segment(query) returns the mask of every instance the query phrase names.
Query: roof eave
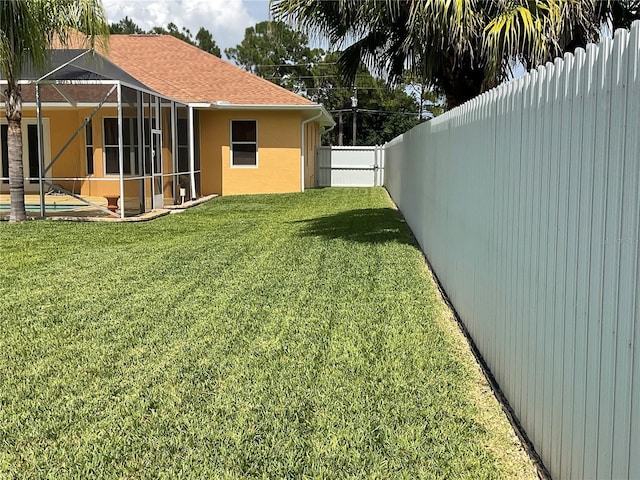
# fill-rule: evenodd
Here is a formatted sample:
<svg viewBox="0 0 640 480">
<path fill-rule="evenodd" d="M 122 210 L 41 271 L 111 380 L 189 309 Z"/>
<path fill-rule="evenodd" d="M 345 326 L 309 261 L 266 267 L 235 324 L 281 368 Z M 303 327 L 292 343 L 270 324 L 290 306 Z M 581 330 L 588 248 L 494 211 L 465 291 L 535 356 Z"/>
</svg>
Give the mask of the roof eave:
<svg viewBox="0 0 640 480">
<path fill-rule="evenodd" d="M 219 110 L 274 110 L 297 111 L 306 111 L 311 114 L 319 112 L 323 114 L 318 120 L 319 123 L 324 126 L 334 126 L 336 123 L 325 107 L 319 104 L 295 105 L 269 104 L 235 104 L 223 102 L 218 102 L 214 103 L 195 103 L 189 104 L 195 108 L 207 108 Z"/>
</svg>

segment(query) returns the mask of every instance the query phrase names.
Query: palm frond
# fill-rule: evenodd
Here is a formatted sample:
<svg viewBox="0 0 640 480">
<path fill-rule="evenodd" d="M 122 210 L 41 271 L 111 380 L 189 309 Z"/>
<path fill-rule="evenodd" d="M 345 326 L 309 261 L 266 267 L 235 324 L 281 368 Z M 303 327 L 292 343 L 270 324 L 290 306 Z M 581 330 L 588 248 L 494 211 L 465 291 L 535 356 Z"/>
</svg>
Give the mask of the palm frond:
<svg viewBox="0 0 640 480">
<path fill-rule="evenodd" d="M 557 50 L 554 42 L 558 35 L 562 22 L 562 2 L 551 0 L 545 1 L 528 2 L 530 5 L 520 4 L 505 5 L 504 9 L 496 14 L 486 25 L 483 32 L 483 47 L 489 77 L 499 75 L 499 71 L 509 60 L 518 59 L 527 64 L 539 64 L 550 58 Z"/>
</svg>

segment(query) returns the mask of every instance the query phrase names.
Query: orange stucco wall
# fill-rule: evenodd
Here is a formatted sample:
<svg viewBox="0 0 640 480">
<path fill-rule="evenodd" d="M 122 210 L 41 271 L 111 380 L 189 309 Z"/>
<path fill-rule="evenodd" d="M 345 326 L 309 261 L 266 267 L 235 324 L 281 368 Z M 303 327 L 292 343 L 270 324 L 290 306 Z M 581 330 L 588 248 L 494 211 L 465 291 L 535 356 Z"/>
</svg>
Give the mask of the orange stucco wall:
<svg viewBox="0 0 640 480">
<path fill-rule="evenodd" d="M 301 190 L 300 153 L 300 127 L 303 120 L 301 113 L 292 111 L 221 111 L 209 110 L 200 112 L 200 151 L 202 178 L 202 195 L 217 194 L 223 195 L 294 192 Z M 57 161 L 49 174 L 58 185 L 85 196 L 119 195 L 120 191 L 119 175 L 106 175 L 103 151 L 103 117 L 117 117 L 117 109 L 113 107 L 104 107 L 93 116 L 93 175 L 87 176 L 84 130 L 77 136 Z M 230 152 L 230 128 L 232 120 L 257 120 L 258 167 L 235 167 L 231 165 Z M 44 114 L 50 125 L 50 157 L 54 157 L 91 112 L 92 108 L 73 109 L 45 109 Z M 305 126 L 305 188 L 313 187 L 315 182 L 315 148 L 319 144 L 320 134 L 318 124 L 313 122 Z M 173 171 L 171 139 L 165 136 L 163 140 L 163 172 Z M 125 181 L 126 197 L 139 197 L 140 181 Z M 167 202 L 172 200 L 172 177 L 164 180 L 164 195 Z M 85 180 L 65 181 L 54 177 L 87 177 Z M 163 122 L 168 130 L 170 121 L 169 112 L 163 112 Z M 26 110 L 24 114 L 25 118 L 35 117 L 35 111 Z"/>
<path fill-rule="evenodd" d="M 300 155 L 300 127 L 302 119 L 300 112 L 276 111 L 204 111 L 200 113 L 202 186 L 203 194 L 220 194 L 225 195 L 294 192 L 301 190 Z M 230 126 L 232 120 L 257 120 L 258 167 L 231 167 L 230 150 Z"/>
<path fill-rule="evenodd" d="M 64 188 L 78 194 L 89 196 L 119 195 L 119 181 L 117 175 L 105 175 L 104 171 L 102 122 L 104 117 L 117 117 L 117 109 L 105 107 L 95 114 L 92 120 L 93 124 L 93 153 L 94 173 L 85 180 L 61 180 L 61 178 L 79 177 L 87 177 L 87 165 L 85 149 L 85 135 L 83 131 L 78 134 L 56 161 L 46 176 L 53 177 L 53 183 L 60 185 Z M 55 157 L 80 126 L 85 118 L 92 112 L 93 108 L 82 108 L 78 109 L 45 109 L 42 116 L 49 124 L 50 156 L 47 160 L 47 164 Z M 34 110 L 26 110 L 22 118 L 34 118 L 36 114 Z M 111 180 L 91 181 L 95 178 Z M 127 185 L 127 190 L 132 188 Z"/>
<path fill-rule="evenodd" d="M 45 127 L 49 129 L 48 135 L 45 136 L 45 163 L 49 164 L 79 127 L 77 111 L 70 109 L 54 109 L 43 115 Z M 84 136 L 80 135 L 74 139 L 65 151 L 56 161 L 46 176 L 53 177 L 79 177 L 85 175 L 85 162 L 83 154 L 84 146 Z M 53 182 L 67 189 L 79 192 L 79 186 L 81 182 L 60 181 Z M 23 113 L 24 125 L 28 120 L 37 118 L 35 110 L 26 109 Z M 38 189 L 38 185 L 27 185 L 27 191 Z"/>
</svg>

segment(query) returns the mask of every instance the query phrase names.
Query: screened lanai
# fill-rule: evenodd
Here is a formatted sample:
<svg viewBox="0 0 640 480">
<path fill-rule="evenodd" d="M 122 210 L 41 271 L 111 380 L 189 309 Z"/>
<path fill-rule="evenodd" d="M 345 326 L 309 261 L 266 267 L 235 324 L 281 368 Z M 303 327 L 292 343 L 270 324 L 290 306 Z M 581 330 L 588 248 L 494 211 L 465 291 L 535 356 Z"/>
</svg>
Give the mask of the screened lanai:
<svg viewBox="0 0 640 480">
<path fill-rule="evenodd" d="M 27 208 L 38 212 L 43 217 L 52 212 L 50 196 L 65 195 L 75 200 L 79 208 L 89 206 L 96 214 L 117 216 L 124 218 L 200 197 L 200 169 L 198 113 L 194 107 L 159 94 L 146 86 L 93 50 L 53 50 L 51 57 L 51 70 L 41 76 L 28 69 L 20 82 L 23 99 L 23 113 L 22 128 L 25 193 L 36 202 L 28 202 Z M 0 187 L 0 198 L 8 204 L 8 128 L 6 118 L 3 114 L 0 123 L 2 173 Z"/>
</svg>

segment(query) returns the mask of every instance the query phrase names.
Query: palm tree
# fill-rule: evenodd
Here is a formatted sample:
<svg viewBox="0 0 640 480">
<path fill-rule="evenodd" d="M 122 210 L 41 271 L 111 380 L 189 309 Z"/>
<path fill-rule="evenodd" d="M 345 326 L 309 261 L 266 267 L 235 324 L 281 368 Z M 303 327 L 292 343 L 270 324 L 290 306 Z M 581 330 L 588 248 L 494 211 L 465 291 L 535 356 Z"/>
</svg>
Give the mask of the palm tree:
<svg viewBox="0 0 640 480">
<path fill-rule="evenodd" d="M 331 43 L 344 49 L 339 63 L 345 77 L 353 77 L 360 60 L 393 83 L 400 81 L 407 69 L 424 82 L 444 92 L 450 109 L 508 78 L 515 61 L 532 68 L 564 52 L 598 39 L 604 24 L 611 28 L 628 27 L 632 21 L 640 16 L 640 1 L 555 0 L 335 0 L 271 0 L 271 8 L 274 16 L 326 37 Z"/>
<path fill-rule="evenodd" d="M 1 0 L 0 5 L 0 72 L 7 82 L 5 97 L 6 116 L 8 123 L 8 152 L 10 199 L 11 203 L 10 222 L 22 221 L 26 219 L 24 196 L 24 174 L 23 170 L 21 120 L 22 116 L 22 95 L 19 83 L 25 66 L 30 65 L 42 73 L 48 65 L 50 48 L 53 42 L 66 47 L 77 32 L 83 32 L 92 47 L 96 38 L 108 35 L 108 26 L 104 9 L 100 0 Z"/>
</svg>

